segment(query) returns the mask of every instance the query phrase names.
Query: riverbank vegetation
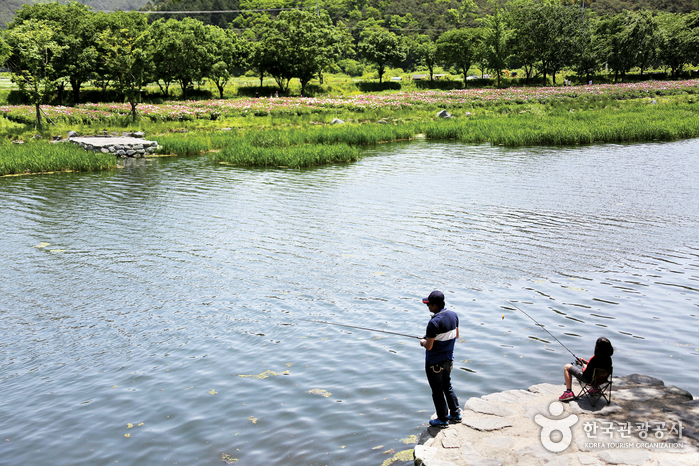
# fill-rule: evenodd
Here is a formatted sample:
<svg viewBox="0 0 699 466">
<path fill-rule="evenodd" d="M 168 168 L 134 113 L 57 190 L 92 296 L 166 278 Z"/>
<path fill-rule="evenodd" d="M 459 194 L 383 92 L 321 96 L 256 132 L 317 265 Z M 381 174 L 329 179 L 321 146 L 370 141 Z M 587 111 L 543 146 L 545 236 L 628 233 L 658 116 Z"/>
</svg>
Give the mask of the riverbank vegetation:
<svg viewBox="0 0 699 466">
<path fill-rule="evenodd" d="M 2 118 L 0 124 L 4 142 L 0 154 L 11 148 L 15 161 L 24 150 L 28 159 L 36 160 L 36 152 L 64 145 L 46 142 L 71 130 L 86 134 L 119 133 L 125 130 L 140 130 L 159 143 L 161 155 L 206 155 L 212 162 L 238 165 L 298 168 L 327 163 L 339 163 L 357 160 L 365 153 L 364 148 L 379 143 L 412 139 L 418 136 L 436 140 L 452 139 L 470 143 L 487 143 L 506 146 L 541 145 L 565 145 L 652 141 L 699 137 L 699 95 L 696 81 L 686 81 L 683 89 L 678 82 L 654 83 L 654 87 L 627 85 L 529 89 L 527 93 L 495 89 L 474 96 L 473 91 L 460 91 L 463 95 L 431 91 L 421 94 L 388 94 L 329 99 L 280 98 L 276 99 L 248 99 L 245 105 L 224 106 L 228 103 L 220 101 L 164 104 L 153 109 L 159 118 L 140 118 L 135 125 L 125 114 L 129 109 L 120 104 L 88 109 L 86 115 L 100 115 L 81 125 L 73 112 L 65 118 L 59 117 L 65 109 L 41 108 L 56 120 L 56 125 L 37 133 L 28 121 L 22 124 Z M 12 169 L 2 168 L 0 174 L 56 170 L 56 164 L 43 167 L 34 163 L 21 166 L 16 161 Z M 453 118 L 439 119 L 437 110 L 447 107 Z M 112 156 L 104 156 L 112 159 L 112 164 L 88 166 L 84 169 L 108 168 L 116 163 Z M 83 152 L 83 157 L 89 159 L 97 154 Z M 345 123 L 331 124 L 336 117 Z M 26 143 L 10 145 L 9 140 Z M 82 169 L 66 165 L 69 170 Z"/>
<path fill-rule="evenodd" d="M 623 11 L 614 15 L 598 15 L 577 5 L 535 0 L 516 0 L 486 7 L 467 1 L 437 15 L 440 19 L 451 18 L 442 28 L 435 29 L 426 17 L 412 17 L 412 13 L 390 14 L 370 5 L 309 11 L 303 8 L 285 11 L 260 10 L 253 12 L 240 11 L 227 28 L 185 16 L 166 20 L 154 13 L 95 12 L 78 2 L 25 5 L 0 35 L 0 59 L 11 72 L 21 99 L 32 106 L 35 124 L 40 127 L 44 118 L 39 106 L 48 103 L 79 105 L 85 98 L 127 102 L 133 122 L 138 116 L 137 108 L 151 99 L 172 99 L 171 92 L 176 87 L 182 100 L 202 97 L 202 83 L 223 100 L 237 75 L 259 80 L 259 86 L 237 87 L 236 95 L 267 94 L 264 78 L 271 77 L 278 93 L 289 96 L 292 80 L 301 96 L 320 96 L 335 92 L 407 90 L 416 84 L 443 89 L 491 86 L 497 87 L 567 82 L 588 83 L 603 71 L 616 82 L 625 82 L 634 70 L 645 80 L 652 69 L 674 79 L 691 75 L 690 65 L 699 63 L 699 12 Z M 331 75 L 359 78 L 358 86 L 326 86 L 325 77 Z M 169 9 L 169 2 L 158 2 L 148 7 Z M 399 74 L 384 84 L 389 69 Z M 460 75 L 461 81 L 450 81 L 447 77 Z M 437 82 L 434 70 L 443 72 Z M 448 2 L 439 2 L 442 11 Z M 404 88 L 404 78 L 411 78 Z"/>
</svg>

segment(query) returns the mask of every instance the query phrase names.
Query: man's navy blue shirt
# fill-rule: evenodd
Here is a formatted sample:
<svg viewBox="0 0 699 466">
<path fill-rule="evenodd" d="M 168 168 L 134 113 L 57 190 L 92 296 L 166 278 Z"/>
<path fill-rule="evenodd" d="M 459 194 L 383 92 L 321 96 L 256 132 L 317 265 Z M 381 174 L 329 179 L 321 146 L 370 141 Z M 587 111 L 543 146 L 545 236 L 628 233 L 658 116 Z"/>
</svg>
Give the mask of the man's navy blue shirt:
<svg viewBox="0 0 699 466">
<path fill-rule="evenodd" d="M 432 349 L 426 351 L 426 362 L 430 365 L 448 360 L 453 360 L 453 351 L 457 335 L 457 331 L 459 323 L 458 314 L 445 308 L 434 314 L 427 325 L 426 338 L 434 338 L 434 343 Z"/>
</svg>

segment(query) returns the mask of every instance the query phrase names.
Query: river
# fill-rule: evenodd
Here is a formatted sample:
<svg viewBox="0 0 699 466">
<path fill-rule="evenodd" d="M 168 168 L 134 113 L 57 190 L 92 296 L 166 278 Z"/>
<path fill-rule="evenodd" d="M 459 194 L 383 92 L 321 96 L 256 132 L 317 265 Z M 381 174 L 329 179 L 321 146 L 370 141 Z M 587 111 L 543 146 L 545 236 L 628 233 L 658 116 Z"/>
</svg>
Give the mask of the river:
<svg viewBox="0 0 699 466">
<path fill-rule="evenodd" d="M 302 170 L 237 168 L 212 164 L 206 157 L 146 159 L 109 172 L 56 174 L 0 178 L 0 387 L 0 464 L 187 464 L 221 464 L 224 453 L 241 465 L 379 465 L 424 429 L 433 409 L 423 365 L 424 352 L 415 339 L 310 322 L 318 320 L 421 336 L 430 314 L 420 299 L 436 288 L 446 293 L 447 306 L 460 314 L 460 337 L 455 353 L 454 385 L 460 399 L 542 382 L 563 383 L 562 367 L 572 356 L 507 301 L 523 309 L 578 355 L 590 357 L 596 337 L 607 336 L 615 346 L 614 369 L 618 376 L 640 371 L 699 394 L 699 316 L 699 139 L 680 142 L 562 148 L 507 148 L 449 142 L 417 141 L 376 146 L 360 162 Z"/>
</svg>

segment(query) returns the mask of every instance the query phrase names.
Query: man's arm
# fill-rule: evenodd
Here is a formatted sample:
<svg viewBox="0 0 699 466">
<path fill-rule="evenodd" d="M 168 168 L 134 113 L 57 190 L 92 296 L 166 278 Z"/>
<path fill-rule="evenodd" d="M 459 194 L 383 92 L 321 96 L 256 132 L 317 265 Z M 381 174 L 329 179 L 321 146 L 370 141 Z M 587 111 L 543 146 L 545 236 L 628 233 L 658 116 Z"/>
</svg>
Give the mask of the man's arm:
<svg viewBox="0 0 699 466">
<path fill-rule="evenodd" d="M 426 337 L 420 341 L 421 346 L 422 346 L 428 351 L 432 349 L 435 339 Z M 456 331 L 456 339 L 460 338 L 459 337 L 459 329 L 457 326 Z"/>
</svg>

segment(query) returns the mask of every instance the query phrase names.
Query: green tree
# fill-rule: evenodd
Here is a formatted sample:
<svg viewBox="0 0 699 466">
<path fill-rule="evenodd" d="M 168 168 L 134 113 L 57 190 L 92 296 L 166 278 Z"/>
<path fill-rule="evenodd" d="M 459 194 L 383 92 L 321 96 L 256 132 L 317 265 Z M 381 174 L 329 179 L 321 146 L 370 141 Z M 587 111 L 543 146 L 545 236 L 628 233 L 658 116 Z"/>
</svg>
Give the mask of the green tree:
<svg viewBox="0 0 699 466">
<path fill-rule="evenodd" d="M 547 82 L 546 75 L 551 73 L 555 85 L 555 73 L 563 68 L 570 65 L 574 52 L 574 44 L 575 26 L 580 20 L 580 9 L 576 6 L 565 5 L 536 0 L 526 0 L 513 3 L 510 8 L 509 23 L 512 30 L 512 36 L 509 43 L 512 44 L 513 62 L 522 65 L 529 76 L 530 72 L 526 67 L 535 68 L 542 73 L 545 86 Z"/>
<path fill-rule="evenodd" d="M 687 64 L 699 64 L 699 12 L 684 15 L 669 13 L 664 13 L 658 16 L 658 20 L 660 33 L 659 50 L 659 57 L 663 64 L 669 68 L 673 78 L 677 78 Z"/>
<path fill-rule="evenodd" d="M 437 51 L 437 58 L 446 65 L 458 67 L 462 72 L 464 79 L 464 87 L 467 87 L 467 80 L 468 72 L 475 59 L 477 51 L 481 41 L 480 36 L 480 31 L 476 29 L 456 29 L 444 32 L 438 39 L 436 43 Z"/>
<path fill-rule="evenodd" d="M 661 38 L 658 24 L 656 18 L 652 15 L 650 11 L 644 10 L 635 13 L 630 28 L 630 34 L 636 50 L 636 64 L 640 69 L 642 75 L 644 71 L 656 59 Z"/>
<path fill-rule="evenodd" d="M 213 64 L 209 74 L 209 79 L 217 86 L 222 100 L 224 89 L 230 78 L 234 69 L 246 66 L 247 52 L 248 54 L 247 42 L 241 39 L 231 30 L 224 30 L 216 26 L 207 26 L 210 47 Z"/>
<path fill-rule="evenodd" d="M 71 0 L 67 5 L 57 3 L 43 3 L 31 5 L 26 5 L 18 11 L 11 26 L 30 20 L 43 20 L 49 24 L 54 33 L 54 40 L 65 49 L 60 55 L 54 57 L 53 68 L 58 84 L 59 100 L 62 101 L 64 83 L 63 78 L 67 79 L 71 86 L 73 94 L 73 100 L 76 104 L 80 102 L 80 91 L 83 84 L 94 77 L 97 64 L 96 39 L 98 32 L 98 26 L 95 20 L 96 16 L 89 7 Z"/>
<path fill-rule="evenodd" d="M 40 106 L 57 87 L 57 82 L 53 66 L 56 59 L 63 52 L 65 47 L 58 44 L 55 40 L 55 34 L 49 24 L 44 21 L 28 20 L 7 30 L 4 35 L 11 52 L 5 63 L 10 69 L 12 73 L 12 80 L 19 86 L 20 90 L 28 95 L 31 103 L 35 105 L 36 127 L 40 127 L 42 123 Z"/>
<path fill-rule="evenodd" d="M 362 38 L 359 44 L 359 50 L 365 59 L 376 65 L 379 76 L 379 82 L 381 83 L 386 66 L 405 59 L 406 54 L 400 40 L 394 33 L 383 30 L 372 29 L 362 32 Z"/>
<path fill-rule="evenodd" d="M 274 77 L 283 92 L 287 90 L 289 80 L 294 77 L 299 79 L 301 86 L 301 93 L 305 95 L 308 82 L 319 75 L 339 57 L 342 51 L 342 47 L 346 42 L 345 37 L 333 26 L 329 16 L 323 11 L 320 16 L 300 9 L 281 12 L 266 32 L 263 38 L 263 47 L 271 60 L 271 65 L 268 71 Z"/>
<path fill-rule="evenodd" d="M 481 21 L 483 34 L 481 53 L 483 56 L 483 61 L 487 64 L 487 68 L 495 74 L 497 81 L 497 87 L 499 88 L 501 84 L 502 71 L 506 68 L 509 52 L 507 44 L 510 33 L 505 20 L 504 10 L 498 8 L 493 15 L 488 15 Z"/>
<path fill-rule="evenodd" d="M 420 35 L 417 39 L 417 45 L 416 47 L 418 56 L 420 57 L 423 64 L 428 68 L 431 82 L 433 79 L 434 69 L 437 63 L 437 44 L 431 40 L 429 36 L 425 35 Z"/>
<path fill-rule="evenodd" d="M 203 81 L 210 73 L 212 65 L 212 52 L 207 29 L 201 21 L 186 17 L 180 21 L 171 19 L 156 27 L 157 35 L 157 40 L 152 43 L 154 64 L 158 78 L 165 80 L 171 78 L 179 83 L 183 94 L 183 99 L 187 100 L 187 92 L 195 83 Z M 162 62 L 170 60 L 175 67 Z M 167 71 L 157 69 L 164 65 Z"/>
<path fill-rule="evenodd" d="M 265 48 L 265 43 L 261 41 L 253 42 L 248 43 L 249 51 L 249 64 L 258 71 L 260 82 L 260 89 L 263 85 L 263 81 L 265 76 L 272 65 L 271 57 L 270 56 Z"/>
<path fill-rule="evenodd" d="M 141 93 L 144 86 L 152 81 L 151 73 L 150 40 L 146 19 L 144 15 L 134 12 L 126 13 L 118 11 L 109 15 L 109 25 L 98 35 L 98 44 L 106 77 L 112 81 L 115 88 L 124 95 L 125 99 L 131 105 L 132 121 L 136 120 L 137 105 L 141 100 Z"/>
<path fill-rule="evenodd" d="M 175 42 L 168 39 L 170 33 L 170 29 L 167 25 L 165 19 L 159 19 L 150 25 L 149 32 L 151 40 L 149 54 L 151 58 L 153 67 L 153 77 L 163 94 L 167 97 L 169 96 L 169 88 L 176 80 L 175 76 L 178 63 L 171 59 L 172 48 L 175 46 Z"/>
<path fill-rule="evenodd" d="M 6 60 L 10 57 L 11 53 L 11 48 L 3 38 L 4 37 L 0 36 L 0 66 L 5 66 Z"/>
<path fill-rule="evenodd" d="M 648 12 L 637 12 L 626 11 L 601 21 L 598 28 L 602 56 L 614 73 L 616 82 L 620 76 L 623 80 L 627 72 L 632 68 L 637 66 L 644 70 L 655 56 L 660 39 L 659 29 L 656 20 Z"/>
<path fill-rule="evenodd" d="M 597 28 L 596 24 L 596 20 L 586 15 L 578 25 L 574 35 L 572 44 L 573 50 L 572 66 L 576 73 L 580 77 L 584 77 L 586 82 L 590 81 L 593 74 L 599 70 L 601 65 L 599 57 L 598 42 L 595 32 Z"/>
</svg>

